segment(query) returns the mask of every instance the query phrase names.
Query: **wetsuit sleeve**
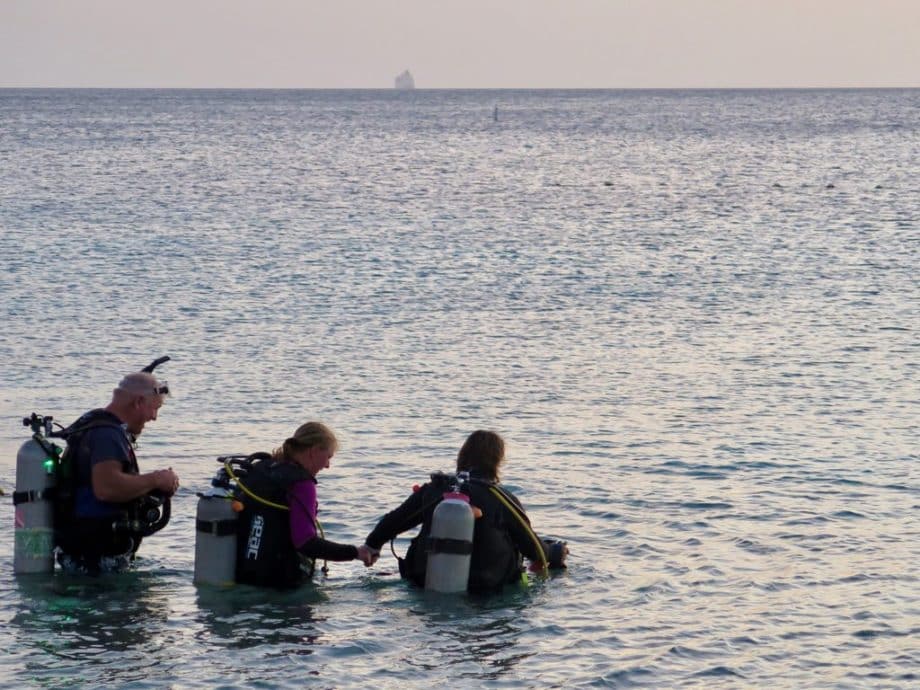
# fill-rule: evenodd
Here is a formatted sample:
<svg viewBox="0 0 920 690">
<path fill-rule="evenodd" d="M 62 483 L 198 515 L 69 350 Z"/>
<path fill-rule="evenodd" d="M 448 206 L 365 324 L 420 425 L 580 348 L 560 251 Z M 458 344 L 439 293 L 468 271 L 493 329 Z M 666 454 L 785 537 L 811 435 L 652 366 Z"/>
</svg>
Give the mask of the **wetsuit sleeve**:
<svg viewBox="0 0 920 690">
<path fill-rule="evenodd" d="M 303 544 L 317 536 L 316 523 L 317 499 L 315 482 L 307 480 L 298 482 L 291 487 L 288 499 L 290 514 L 289 518 L 291 539 L 295 547 L 299 549 Z"/>
<path fill-rule="evenodd" d="M 427 492 L 423 489 L 415 492 L 398 507 L 385 515 L 367 537 L 365 543 L 372 548 L 379 550 L 383 544 L 405 531 L 417 526 L 422 523 L 426 506 L 423 501 L 423 497 Z"/>
<path fill-rule="evenodd" d="M 291 488 L 288 497 L 290 512 L 290 530 L 292 542 L 298 552 L 310 558 L 332 561 L 347 561 L 356 559 L 359 555 L 355 546 L 335 543 L 318 536 L 316 526 L 317 499 L 315 482 L 309 480 L 295 483 Z"/>
<path fill-rule="evenodd" d="M 358 552 L 356 546 L 341 544 L 329 541 L 319 537 L 314 537 L 297 548 L 298 552 L 310 558 L 332 561 L 349 561 L 358 558 Z"/>
</svg>

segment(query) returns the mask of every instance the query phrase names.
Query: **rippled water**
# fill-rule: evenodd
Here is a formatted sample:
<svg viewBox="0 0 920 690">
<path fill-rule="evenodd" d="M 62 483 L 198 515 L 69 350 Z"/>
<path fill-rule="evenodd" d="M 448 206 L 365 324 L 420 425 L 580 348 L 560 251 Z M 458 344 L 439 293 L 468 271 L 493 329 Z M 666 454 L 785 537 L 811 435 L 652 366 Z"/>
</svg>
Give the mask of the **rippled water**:
<svg viewBox="0 0 920 690">
<path fill-rule="evenodd" d="M 918 410 L 919 91 L 533 92 L 0 91 L 0 467 L 10 494 L 23 415 L 37 410 L 65 422 L 104 402 L 118 377 L 164 353 L 174 358 L 161 371 L 176 393 L 141 439 L 141 467 L 174 466 L 183 480 L 169 528 L 145 542 L 138 571 L 120 579 L 13 578 L 11 501 L 0 503 L 0 684 L 12 687 L 414 687 L 445 682 L 461 687 L 915 687 L 920 673 Z M 358 564 L 332 564 L 329 576 L 295 593 L 197 590 L 192 584 L 195 493 L 206 486 L 218 454 L 269 449 L 310 417 L 328 421 L 344 444 L 319 484 L 322 515 L 329 538 L 355 543 L 429 471 L 448 468 L 469 430 L 494 427 L 510 442 L 505 481 L 522 498 L 539 532 L 570 540 L 569 571 L 488 599 L 437 600 L 402 584 L 388 555 L 369 571 Z"/>
</svg>

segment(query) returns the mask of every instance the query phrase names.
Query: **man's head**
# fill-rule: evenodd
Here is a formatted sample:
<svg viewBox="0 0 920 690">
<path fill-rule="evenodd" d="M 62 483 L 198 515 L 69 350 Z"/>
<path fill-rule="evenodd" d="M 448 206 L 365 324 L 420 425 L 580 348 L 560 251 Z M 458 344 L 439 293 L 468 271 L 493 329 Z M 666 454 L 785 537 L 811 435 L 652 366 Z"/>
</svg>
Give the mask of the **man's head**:
<svg viewBox="0 0 920 690">
<path fill-rule="evenodd" d="M 147 422 L 156 420 L 158 411 L 169 394 L 169 389 L 166 383 L 159 381 L 152 374 L 144 372 L 136 372 L 125 376 L 113 391 L 112 401 L 107 408 L 122 420 L 133 435 L 139 435 Z"/>
</svg>

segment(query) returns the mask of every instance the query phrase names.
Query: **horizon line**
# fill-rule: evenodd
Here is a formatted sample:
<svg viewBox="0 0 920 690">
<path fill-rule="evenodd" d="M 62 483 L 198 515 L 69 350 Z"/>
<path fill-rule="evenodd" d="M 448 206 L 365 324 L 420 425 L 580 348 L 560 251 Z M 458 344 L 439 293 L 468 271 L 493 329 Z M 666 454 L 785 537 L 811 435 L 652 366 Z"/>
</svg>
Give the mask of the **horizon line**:
<svg viewBox="0 0 920 690">
<path fill-rule="evenodd" d="M 910 86 L 904 85 L 896 85 L 798 86 L 631 86 L 627 87 L 609 86 L 593 86 L 589 87 L 559 86 L 526 87 L 522 86 L 460 87 L 417 87 L 410 89 L 401 89 L 393 87 L 318 87 L 296 86 L 96 86 L 0 85 L 0 90 L 195 90 L 298 91 L 391 91 L 395 92 L 428 91 L 718 91 L 819 90 L 913 90 L 920 89 L 920 84 Z"/>
</svg>

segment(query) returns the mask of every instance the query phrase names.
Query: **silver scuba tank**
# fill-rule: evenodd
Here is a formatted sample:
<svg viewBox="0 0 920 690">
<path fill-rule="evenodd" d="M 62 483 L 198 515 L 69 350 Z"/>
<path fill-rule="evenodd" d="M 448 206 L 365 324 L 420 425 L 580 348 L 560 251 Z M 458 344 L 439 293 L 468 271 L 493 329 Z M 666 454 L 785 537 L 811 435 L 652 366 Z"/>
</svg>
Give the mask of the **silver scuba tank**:
<svg viewBox="0 0 920 690">
<path fill-rule="evenodd" d="M 52 496 L 55 484 L 55 460 L 44 446 L 33 438 L 23 444 L 17 453 L 16 484 L 13 500 L 15 508 L 14 573 L 53 573 L 54 525 Z"/>
<path fill-rule="evenodd" d="M 473 543 L 474 515 L 467 496 L 458 492 L 444 493 L 443 499 L 434 510 L 427 546 L 427 561 L 425 583 L 425 589 L 445 593 L 465 592 L 467 588 Z"/>
<path fill-rule="evenodd" d="M 221 586 L 232 586 L 235 582 L 237 539 L 237 513 L 234 509 L 233 498 L 229 490 L 219 487 L 214 487 L 205 494 L 201 494 L 197 505 L 194 583 Z"/>
</svg>

